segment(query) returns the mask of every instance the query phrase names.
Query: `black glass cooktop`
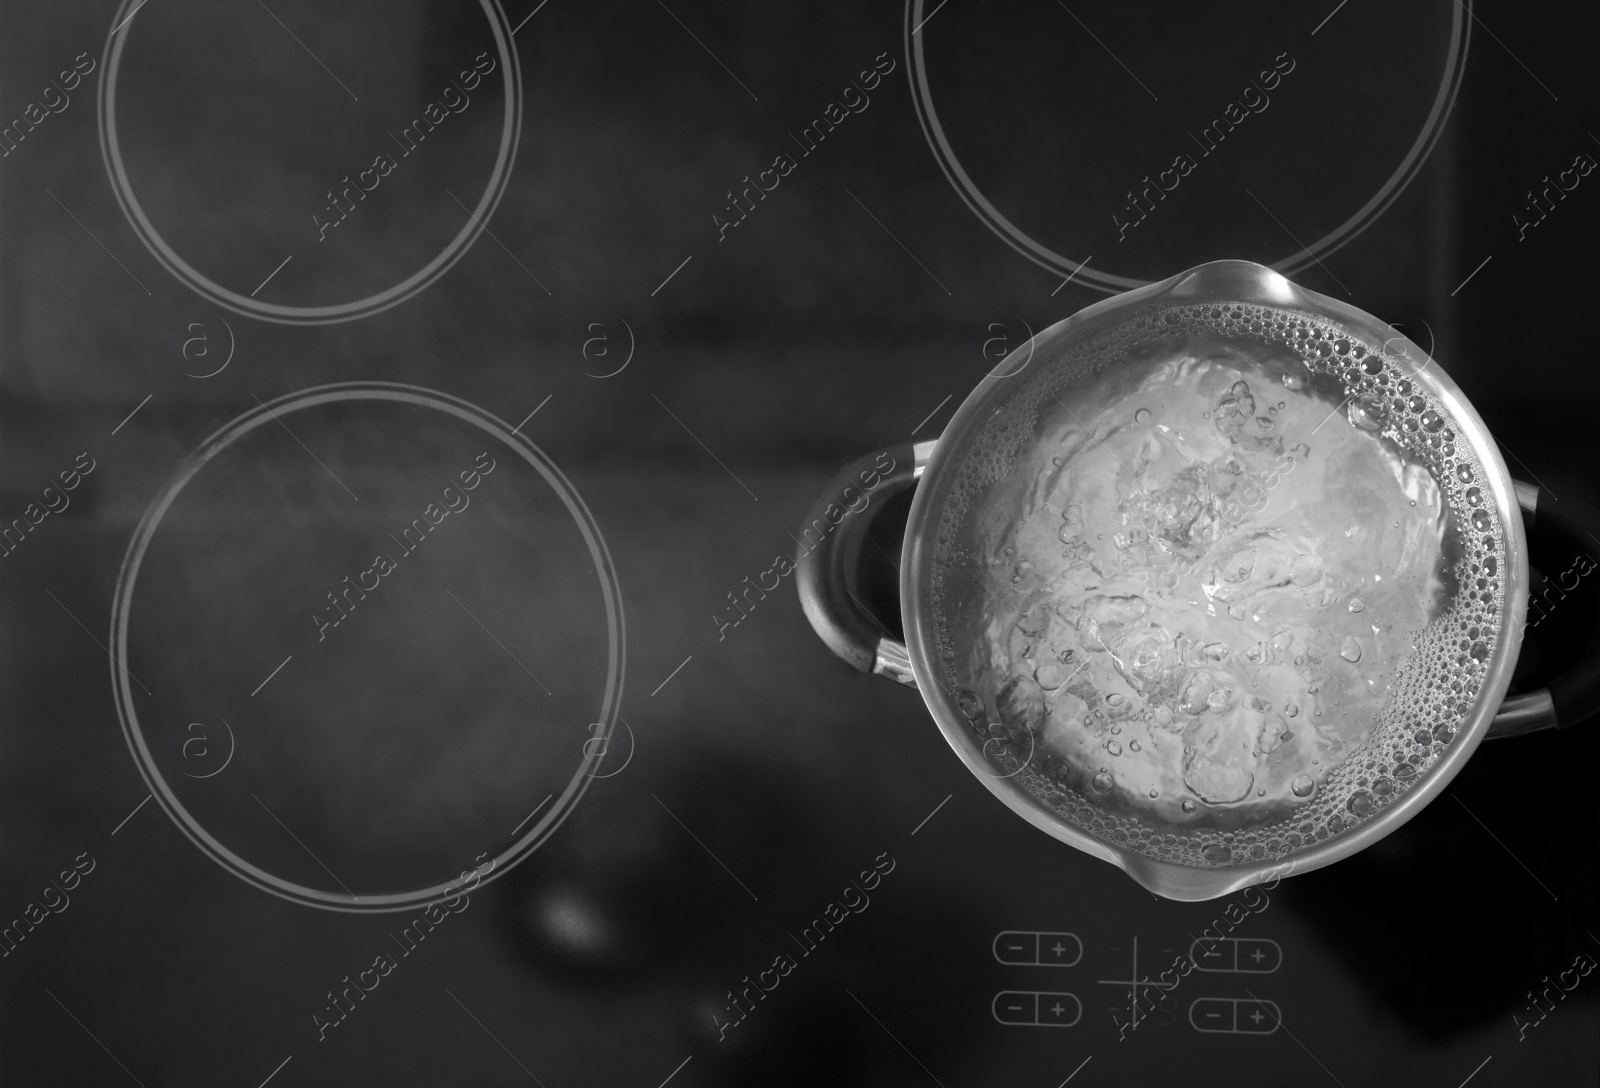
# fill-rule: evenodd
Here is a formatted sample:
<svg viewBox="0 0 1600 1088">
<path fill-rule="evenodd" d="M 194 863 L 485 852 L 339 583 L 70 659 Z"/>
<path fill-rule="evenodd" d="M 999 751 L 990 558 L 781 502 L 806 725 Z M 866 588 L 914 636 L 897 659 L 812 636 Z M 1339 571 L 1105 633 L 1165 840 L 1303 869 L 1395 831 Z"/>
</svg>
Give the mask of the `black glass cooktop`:
<svg viewBox="0 0 1600 1088">
<path fill-rule="evenodd" d="M 1390 322 L 1451 374 L 1490 426 L 1514 475 L 1565 499 L 1595 503 L 1589 261 L 1600 210 L 1592 9 L 1477 3 L 1270 5 L 916 2 L 763 7 L 707 2 L 127 0 L 97 6 L 6 3 L 0 69 L 0 581 L 5 708 L 0 737 L 0 1079 L 5 1085 L 1038 1085 L 1593 1085 L 1600 1075 L 1594 723 L 1484 744 L 1443 794 L 1393 834 L 1333 866 L 1197 904 L 1169 902 L 1018 819 L 960 764 L 914 690 L 851 670 L 819 641 L 799 604 L 793 566 L 803 514 L 840 465 L 891 442 L 932 440 L 987 370 L 1032 333 L 1116 292 L 1222 257 L 1250 258 Z M 1517 686 L 1533 691 L 1583 655 L 1594 626 L 1596 545 L 1581 555 L 1534 551 L 1545 605 L 1519 660 Z M 904 497 L 879 504 L 856 589 L 891 632 Z"/>
</svg>

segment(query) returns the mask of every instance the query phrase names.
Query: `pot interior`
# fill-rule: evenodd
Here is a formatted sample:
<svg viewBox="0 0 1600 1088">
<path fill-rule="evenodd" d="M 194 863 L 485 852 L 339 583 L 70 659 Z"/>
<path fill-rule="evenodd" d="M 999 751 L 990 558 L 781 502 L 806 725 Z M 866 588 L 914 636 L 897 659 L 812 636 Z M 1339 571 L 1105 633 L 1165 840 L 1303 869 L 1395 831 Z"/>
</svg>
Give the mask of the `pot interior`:
<svg viewBox="0 0 1600 1088">
<path fill-rule="evenodd" d="M 1048 832 L 1139 872 L 1165 866 L 1234 870 L 1342 856 L 1439 788 L 1480 737 L 1503 693 L 1516 648 L 1522 548 L 1508 477 L 1479 420 L 1437 365 L 1369 316 L 1301 291 L 1262 268 L 1280 300 L 1213 298 L 1184 277 L 1102 304 L 1043 333 L 976 390 L 943 437 L 916 499 L 907 567 L 908 628 L 926 697 L 952 745 L 1007 803 Z"/>
</svg>

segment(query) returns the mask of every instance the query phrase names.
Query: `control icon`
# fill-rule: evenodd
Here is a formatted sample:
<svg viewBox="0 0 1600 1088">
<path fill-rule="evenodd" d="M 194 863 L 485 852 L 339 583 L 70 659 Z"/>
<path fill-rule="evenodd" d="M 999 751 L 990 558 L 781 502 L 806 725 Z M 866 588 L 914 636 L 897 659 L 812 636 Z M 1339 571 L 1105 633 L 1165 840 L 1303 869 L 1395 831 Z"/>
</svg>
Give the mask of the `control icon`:
<svg viewBox="0 0 1600 1088">
<path fill-rule="evenodd" d="M 996 960 L 1008 965 L 1068 967 L 1076 965 L 1084 954 L 1081 940 L 1073 933 L 1032 931 L 1003 931 L 994 938 L 993 953 Z"/>
<path fill-rule="evenodd" d="M 997 1022 L 1014 1026 L 1071 1027 L 1078 1022 L 1082 1014 L 1082 1004 L 1072 993 L 1020 991 L 1004 991 L 996 995 L 992 1003 L 992 1013 Z"/>
<path fill-rule="evenodd" d="M 1277 971 L 1282 963 L 1282 950 L 1275 940 L 1263 938 L 1230 938 L 1212 941 L 1194 940 L 1188 954 L 1200 971 L 1211 972 L 1269 974 Z"/>
<path fill-rule="evenodd" d="M 1276 1031 L 1281 1021 L 1281 1011 L 1275 1002 L 1227 998 L 1207 997 L 1197 999 L 1190 1005 L 1189 1020 L 1195 1030 L 1205 1033 L 1270 1035 Z"/>
</svg>

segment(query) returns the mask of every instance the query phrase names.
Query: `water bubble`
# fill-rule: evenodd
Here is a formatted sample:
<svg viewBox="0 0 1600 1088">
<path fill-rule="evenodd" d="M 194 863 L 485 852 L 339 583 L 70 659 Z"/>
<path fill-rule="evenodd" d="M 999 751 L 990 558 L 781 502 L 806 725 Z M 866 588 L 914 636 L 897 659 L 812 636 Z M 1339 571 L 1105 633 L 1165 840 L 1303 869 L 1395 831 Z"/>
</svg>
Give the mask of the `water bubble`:
<svg viewBox="0 0 1600 1088">
<path fill-rule="evenodd" d="M 1473 475 L 1472 470 L 1469 464 L 1463 463 L 1457 466 L 1456 474 L 1459 480 L 1464 483 L 1472 481 Z"/>
<path fill-rule="evenodd" d="M 981 699 L 976 693 L 962 688 L 958 692 L 957 699 L 959 708 L 963 714 L 970 721 L 978 721 L 983 717 L 984 707 Z"/>
<path fill-rule="evenodd" d="M 1212 843 L 1205 846 L 1201 852 L 1203 859 L 1212 864 L 1225 864 L 1232 859 L 1232 848 L 1221 843 Z"/>
<path fill-rule="evenodd" d="M 1375 802 L 1371 793 L 1365 790 L 1359 790 L 1352 795 L 1347 803 L 1347 808 L 1350 812 L 1359 817 L 1364 817 L 1370 814 L 1373 810 Z M 1332 822 L 1330 819 L 1330 830 Z"/>
<path fill-rule="evenodd" d="M 1482 495 L 1481 490 L 1477 487 L 1469 487 L 1465 493 L 1465 497 L 1469 505 L 1476 507 L 1482 505 Z"/>
<path fill-rule="evenodd" d="M 1474 661 L 1483 662 L 1489 655 L 1489 650 L 1485 642 L 1479 641 L 1472 643 L 1470 650 L 1470 655 Z"/>
<path fill-rule="evenodd" d="M 1426 431 L 1432 433 L 1439 431 L 1444 426 L 1444 421 L 1437 411 L 1430 410 L 1423 413 L 1421 418 L 1423 427 Z"/>
<path fill-rule="evenodd" d="M 1478 509 L 1473 512 L 1471 516 L 1471 523 L 1478 531 L 1485 532 L 1489 529 L 1492 523 L 1492 519 L 1486 510 L 1482 509 Z"/>
<path fill-rule="evenodd" d="M 1243 620 L 1246 615 L 1246 610 L 1241 604 L 1235 603 L 1227 606 L 1227 612 L 1230 617 L 1236 620 Z"/>
<path fill-rule="evenodd" d="M 1240 380 L 1232 385 L 1230 392 L 1237 397 L 1241 397 L 1249 393 L 1250 389 L 1249 385 L 1246 381 Z"/>
<path fill-rule="evenodd" d="M 1300 708 L 1298 704 L 1291 701 L 1285 705 L 1283 712 L 1286 717 L 1291 718 L 1297 717 L 1300 712 Z"/>
<path fill-rule="evenodd" d="M 1130 740 L 1128 747 L 1132 751 L 1140 751 L 1142 747 L 1138 739 Z"/>
<path fill-rule="evenodd" d="M 1308 774 L 1300 774 L 1291 781 L 1291 790 L 1295 797 L 1308 798 L 1315 792 L 1315 780 Z"/>
<path fill-rule="evenodd" d="M 1145 425 L 1151 422 L 1152 414 L 1148 409 L 1141 408 L 1135 412 L 1134 419 L 1135 423 L 1139 425 Z"/>
<path fill-rule="evenodd" d="M 1388 412 L 1381 398 L 1375 394 L 1368 393 L 1361 396 L 1351 403 L 1349 411 L 1350 422 L 1357 428 L 1368 431 L 1380 430 Z"/>
<path fill-rule="evenodd" d="M 1348 611 L 1353 614 L 1362 612 L 1364 609 L 1364 603 L 1358 596 L 1350 600 L 1348 604 Z"/>
<path fill-rule="evenodd" d="M 1111 790 L 1114 784 L 1114 780 L 1111 774 L 1107 771 L 1102 770 L 1092 777 L 1090 785 L 1093 790 L 1100 793 L 1105 793 Z"/>
<path fill-rule="evenodd" d="M 1351 636 L 1345 639 L 1340 648 L 1340 656 L 1345 660 L 1352 663 L 1360 662 L 1362 654 L 1362 648 L 1360 642 Z"/>
<path fill-rule="evenodd" d="M 1152 799 L 1156 799 L 1160 797 L 1160 793 L 1159 789 L 1154 789 L 1154 788 L 1149 791 L 1149 797 Z"/>
<path fill-rule="evenodd" d="M 1304 378 L 1298 375 L 1291 373 L 1287 373 L 1282 376 L 1282 384 L 1287 388 L 1291 390 L 1300 390 L 1304 385 Z"/>
<path fill-rule="evenodd" d="M 1121 742 L 1114 739 L 1106 741 L 1105 748 L 1112 756 L 1120 756 L 1124 750 Z"/>
<path fill-rule="evenodd" d="M 1193 813 L 1197 807 L 1192 800 L 1186 799 L 1181 804 L 1181 808 L 1184 813 Z"/>
</svg>

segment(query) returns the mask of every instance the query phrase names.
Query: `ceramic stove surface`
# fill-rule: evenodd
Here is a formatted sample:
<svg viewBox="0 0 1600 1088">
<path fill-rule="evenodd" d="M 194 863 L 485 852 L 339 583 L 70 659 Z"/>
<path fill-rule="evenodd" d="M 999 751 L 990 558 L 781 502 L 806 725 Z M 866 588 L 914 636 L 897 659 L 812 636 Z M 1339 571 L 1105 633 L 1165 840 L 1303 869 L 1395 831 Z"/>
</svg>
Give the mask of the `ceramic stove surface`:
<svg viewBox="0 0 1600 1088">
<path fill-rule="evenodd" d="M 763 8 L 721 3 L 125 1 L 93 8 L 8 2 L 0 59 L 0 544 L 5 711 L 0 752 L 0 1083 L 22 1085 L 1040 1085 L 1593 1085 L 1600 1071 L 1594 724 L 1484 745 L 1443 795 L 1389 837 L 1332 867 L 1202 903 L 1172 903 L 1019 821 L 959 764 L 913 691 L 850 670 L 823 647 L 800 609 L 788 564 L 804 512 L 840 464 L 897 439 L 931 440 L 984 373 L 1033 333 L 1108 295 L 1219 257 L 1249 258 L 1381 317 L 1445 367 L 1490 425 L 1515 476 L 1593 503 L 1590 243 L 1600 219 L 1592 9 L 1476 3 L 1266 5 L 922 2 Z M 1562 589 L 1527 639 L 1517 684 L 1535 689 L 1578 657 L 1595 619 L 1592 559 L 1535 551 L 1534 564 Z M 878 511 L 859 589 L 890 631 L 903 496 Z"/>
</svg>

